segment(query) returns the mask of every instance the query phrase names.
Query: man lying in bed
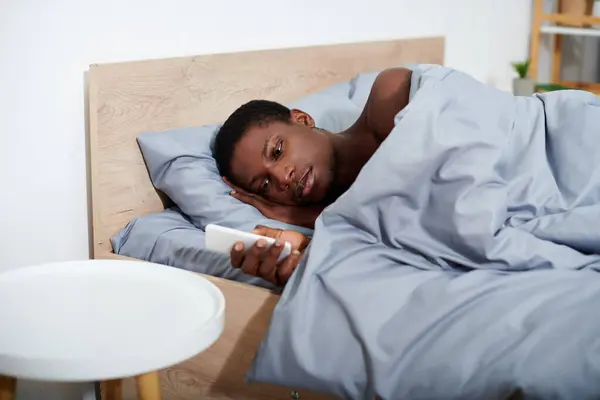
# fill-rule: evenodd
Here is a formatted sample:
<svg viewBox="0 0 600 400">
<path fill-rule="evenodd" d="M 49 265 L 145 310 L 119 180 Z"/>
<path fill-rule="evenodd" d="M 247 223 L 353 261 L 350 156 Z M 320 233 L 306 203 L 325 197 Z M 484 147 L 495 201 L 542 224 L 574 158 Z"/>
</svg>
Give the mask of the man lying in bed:
<svg viewBox="0 0 600 400">
<path fill-rule="evenodd" d="M 334 201 L 352 185 L 362 168 L 394 128 L 394 116 L 408 104 L 412 72 L 404 67 L 381 71 L 374 83 L 363 111 L 355 124 L 340 135 L 317 128 L 311 116 L 300 110 L 291 110 L 280 104 L 263 100 L 252 101 L 240 107 L 223 124 L 215 141 L 215 157 L 220 171 L 226 181 L 233 189 L 232 196 L 255 207 L 267 217 L 289 223 L 312 228 L 317 217 L 323 209 Z M 233 267 L 242 268 L 247 274 L 260 276 L 269 281 L 283 285 L 291 275 L 309 239 L 296 231 L 282 231 L 260 226 L 257 233 L 290 242 L 296 251 L 278 266 L 276 261 L 282 249 L 280 241 L 266 251 L 266 242 L 260 241 L 247 251 L 240 242 L 233 249 L 231 255 Z"/>
</svg>

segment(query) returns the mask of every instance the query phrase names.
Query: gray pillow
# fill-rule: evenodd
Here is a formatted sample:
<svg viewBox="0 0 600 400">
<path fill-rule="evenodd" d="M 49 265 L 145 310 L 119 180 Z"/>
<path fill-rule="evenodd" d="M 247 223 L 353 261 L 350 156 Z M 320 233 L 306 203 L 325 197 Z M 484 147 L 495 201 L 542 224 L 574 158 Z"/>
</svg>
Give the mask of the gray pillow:
<svg viewBox="0 0 600 400">
<path fill-rule="evenodd" d="M 237 200 L 229 195 L 230 189 L 222 180 L 213 157 L 211 145 L 219 125 L 202 126 L 174 129 L 164 132 L 144 132 L 137 139 L 154 186 L 168 196 L 190 219 L 195 226 L 201 229 L 211 223 L 246 231 L 252 230 L 258 224 L 284 229 L 295 229 L 307 234 L 311 234 L 311 230 L 286 224 L 266 218 L 256 209 Z M 332 86 L 320 92 L 305 97 L 286 105 L 292 108 L 298 108 L 310 114 L 315 120 L 318 127 L 335 132 L 343 131 L 353 124 L 361 113 L 363 107 L 362 100 L 356 103 L 352 98 L 354 84 L 354 80 Z"/>
<path fill-rule="evenodd" d="M 148 214 L 134 219 L 123 229 L 111 238 L 112 246 L 116 254 L 202 273 L 213 276 L 250 284 L 273 290 L 278 289 L 273 285 L 255 276 L 246 275 L 242 270 L 233 268 L 228 255 L 211 252 L 205 249 L 205 232 L 193 225 L 177 208 L 173 207 L 157 213 Z"/>
</svg>

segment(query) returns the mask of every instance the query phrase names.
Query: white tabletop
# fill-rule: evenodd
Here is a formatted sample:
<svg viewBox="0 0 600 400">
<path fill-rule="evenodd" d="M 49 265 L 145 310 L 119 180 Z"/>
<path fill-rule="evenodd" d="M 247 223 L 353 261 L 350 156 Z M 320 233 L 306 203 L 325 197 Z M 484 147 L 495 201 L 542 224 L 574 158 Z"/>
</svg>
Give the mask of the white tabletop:
<svg viewBox="0 0 600 400">
<path fill-rule="evenodd" d="M 225 300 L 221 292 L 211 283 L 197 274 L 161 265 L 142 262 L 111 260 L 94 260 L 75 262 L 57 263 L 11 270 L 0 274 L 0 374 L 30 379 L 58 381 L 87 381 L 126 377 L 161 369 L 179 363 L 203 351 L 218 339 L 224 327 Z"/>
</svg>

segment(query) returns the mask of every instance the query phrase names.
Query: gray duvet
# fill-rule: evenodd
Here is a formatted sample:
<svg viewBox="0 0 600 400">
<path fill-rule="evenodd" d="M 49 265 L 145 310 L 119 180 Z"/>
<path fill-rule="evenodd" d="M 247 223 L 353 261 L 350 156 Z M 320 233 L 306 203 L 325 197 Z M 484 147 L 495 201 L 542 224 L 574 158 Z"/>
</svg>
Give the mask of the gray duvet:
<svg viewBox="0 0 600 400">
<path fill-rule="evenodd" d="M 438 66 L 419 66 L 414 70 L 410 105 L 397 115 L 394 130 L 365 167 L 351 189 L 327 209 L 318 220 L 311 245 L 284 292 L 249 374 L 249 379 L 329 392 L 350 399 L 502 399 L 517 391 L 532 399 L 600 399 L 600 275 L 596 271 L 600 264 L 600 100 L 590 93 L 568 91 L 518 98 L 485 85 L 457 71 Z"/>
</svg>

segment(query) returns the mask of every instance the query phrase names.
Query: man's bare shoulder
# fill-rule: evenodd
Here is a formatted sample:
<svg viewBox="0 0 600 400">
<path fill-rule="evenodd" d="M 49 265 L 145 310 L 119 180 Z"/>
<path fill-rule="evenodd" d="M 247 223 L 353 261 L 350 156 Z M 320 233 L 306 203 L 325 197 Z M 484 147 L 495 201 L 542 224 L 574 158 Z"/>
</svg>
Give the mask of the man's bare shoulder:
<svg viewBox="0 0 600 400">
<path fill-rule="evenodd" d="M 411 69 L 403 68 L 393 68 L 382 71 L 376 78 L 372 87 L 371 92 L 366 104 L 364 113 L 365 121 L 368 126 L 380 140 L 384 140 L 393 128 L 395 115 L 408 104 L 412 73 Z"/>
</svg>

